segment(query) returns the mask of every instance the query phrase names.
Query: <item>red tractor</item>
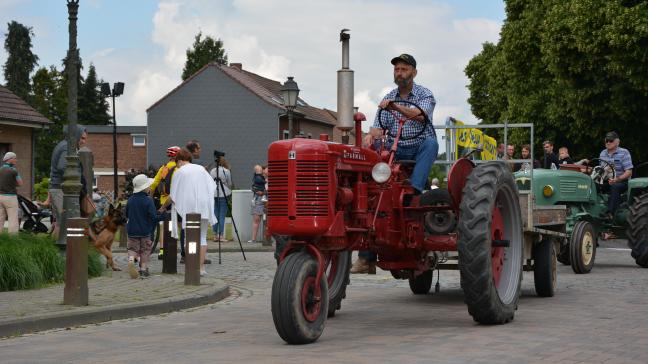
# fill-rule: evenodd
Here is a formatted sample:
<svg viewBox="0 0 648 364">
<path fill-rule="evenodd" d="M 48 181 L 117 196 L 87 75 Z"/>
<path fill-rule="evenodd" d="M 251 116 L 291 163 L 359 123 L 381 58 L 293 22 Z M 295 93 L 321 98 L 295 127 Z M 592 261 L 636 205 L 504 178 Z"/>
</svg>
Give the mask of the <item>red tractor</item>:
<svg viewBox="0 0 648 364">
<path fill-rule="evenodd" d="M 502 324 L 512 320 L 518 303 L 523 267 L 523 231 L 516 184 L 507 165 L 501 162 L 491 162 L 475 166 L 470 160 L 463 158 L 454 163 L 448 175 L 448 190 L 432 190 L 416 196 L 408 181 L 414 162 L 394 160 L 395 148 L 385 150 L 362 147 L 360 123 L 364 118 L 360 113 L 352 114 L 353 74 L 348 68 L 348 35 L 343 31 L 340 36 L 343 43 L 343 67 L 338 76 L 338 125 L 347 137 L 350 129 L 355 127 L 355 145 L 329 142 L 324 134 L 319 140 L 301 138 L 277 141 L 270 145 L 268 155 L 269 174 L 267 216 L 269 233 L 288 237 L 288 241 L 279 258 L 279 265 L 274 278 L 271 298 L 273 319 L 279 335 L 289 344 L 305 344 L 317 340 L 323 331 L 327 317 L 333 316 L 345 297 L 352 250 L 368 250 L 378 253 L 377 267 L 390 271 L 395 278 L 408 279 L 414 294 L 426 294 L 431 288 L 433 271 L 447 252 L 458 251 L 458 266 L 468 311 L 475 321 L 484 324 Z M 393 145 L 397 146 L 403 124 L 414 121 L 399 117 L 400 128 Z"/>
</svg>

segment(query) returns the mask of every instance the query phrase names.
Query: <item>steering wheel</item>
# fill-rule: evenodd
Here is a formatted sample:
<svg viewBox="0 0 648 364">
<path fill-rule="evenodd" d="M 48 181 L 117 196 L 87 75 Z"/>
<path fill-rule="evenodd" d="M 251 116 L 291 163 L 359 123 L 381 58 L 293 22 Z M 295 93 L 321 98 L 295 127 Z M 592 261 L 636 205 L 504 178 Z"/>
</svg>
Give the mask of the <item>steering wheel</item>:
<svg viewBox="0 0 648 364">
<path fill-rule="evenodd" d="M 604 166 L 598 165 L 593 168 L 591 175 L 592 180 L 597 184 L 602 185 L 606 183 L 609 179 L 616 178 L 616 171 L 613 163 L 607 161 L 599 158 L 595 158 L 591 160 L 598 160 L 606 165 Z"/>
<path fill-rule="evenodd" d="M 411 105 L 417 108 L 422 113 L 418 114 L 424 116 L 424 120 L 422 123 L 411 118 L 406 118 L 402 114 L 400 118 L 396 111 L 389 110 L 380 108 L 378 114 L 378 119 L 380 127 L 389 134 L 389 128 L 385 127 L 383 120 L 384 111 L 391 113 L 396 120 L 400 120 L 404 119 L 403 130 L 405 127 L 405 123 L 410 122 L 414 122 L 420 125 L 420 129 L 415 135 L 407 137 L 402 137 L 402 130 L 400 140 L 409 140 L 417 138 L 424 132 L 428 124 L 431 123 L 428 116 L 418 104 L 405 100 L 393 100 L 392 103 L 399 103 Z M 396 137 L 395 135 L 392 137 Z"/>
</svg>

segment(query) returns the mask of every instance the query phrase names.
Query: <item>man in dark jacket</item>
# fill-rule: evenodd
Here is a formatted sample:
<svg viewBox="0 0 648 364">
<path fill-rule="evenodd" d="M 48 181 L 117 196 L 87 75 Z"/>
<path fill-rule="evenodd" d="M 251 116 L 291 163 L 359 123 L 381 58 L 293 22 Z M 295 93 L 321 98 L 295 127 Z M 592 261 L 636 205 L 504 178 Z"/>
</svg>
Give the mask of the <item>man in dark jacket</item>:
<svg viewBox="0 0 648 364">
<path fill-rule="evenodd" d="M 44 205 L 50 205 L 56 221 L 53 234 L 58 237 L 58 244 L 61 245 L 65 244 L 66 238 L 65 226 L 66 216 L 62 213 L 63 209 L 63 192 L 62 190 L 63 176 L 67 163 L 66 159 L 68 148 L 67 140 L 63 140 L 56 145 L 52 153 L 49 187 L 48 198 Z M 85 126 L 78 124 L 75 133 L 77 143 L 75 147 L 77 151 L 86 144 L 87 134 Z M 59 233 L 60 227 L 63 227 L 63 231 Z M 82 177 L 82 184 L 85 182 Z M 80 169 L 80 176 L 82 174 Z"/>
<path fill-rule="evenodd" d="M 547 169 L 551 169 L 553 163 L 554 169 L 557 169 L 559 164 L 559 158 L 553 150 L 554 146 L 553 142 L 549 140 L 545 140 L 543 143 L 544 155 L 542 161 L 542 168 Z"/>
</svg>

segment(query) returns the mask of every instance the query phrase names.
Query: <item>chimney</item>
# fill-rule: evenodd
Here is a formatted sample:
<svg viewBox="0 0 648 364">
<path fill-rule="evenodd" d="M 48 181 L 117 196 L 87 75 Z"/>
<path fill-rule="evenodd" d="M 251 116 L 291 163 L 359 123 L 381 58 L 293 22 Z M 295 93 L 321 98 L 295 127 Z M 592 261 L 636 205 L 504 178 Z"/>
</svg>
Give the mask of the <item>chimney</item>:
<svg viewBox="0 0 648 364">
<path fill-rule="evenodd" d="M 230 63 L 230 67 L 233 68 L 238 69 L 236 70 L 242 71 L 242 63 Z"/>
</svg>

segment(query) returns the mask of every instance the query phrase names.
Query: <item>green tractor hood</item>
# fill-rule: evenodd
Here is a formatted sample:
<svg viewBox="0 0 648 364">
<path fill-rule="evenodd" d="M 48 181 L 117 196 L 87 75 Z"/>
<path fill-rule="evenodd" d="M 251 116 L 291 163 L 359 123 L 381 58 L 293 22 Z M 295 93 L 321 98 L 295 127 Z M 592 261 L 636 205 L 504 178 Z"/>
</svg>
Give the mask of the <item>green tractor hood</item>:
<svg viewBox="0 0 648 364">
<path fill-rule="evenodd" d="M 536 205 L 551 205 L 567 203 L 588 203 L 596 201 L 596 189 L 591 177 L 583 173 L 574 171 L 564 170 L 533 169 L 533 193 L 536 197 Z M 529 190 L 531 183 L 531 173 L 527 171 L 519 171 L 514 174 L 517 184 L 519 190 Z"/>
</svg>

